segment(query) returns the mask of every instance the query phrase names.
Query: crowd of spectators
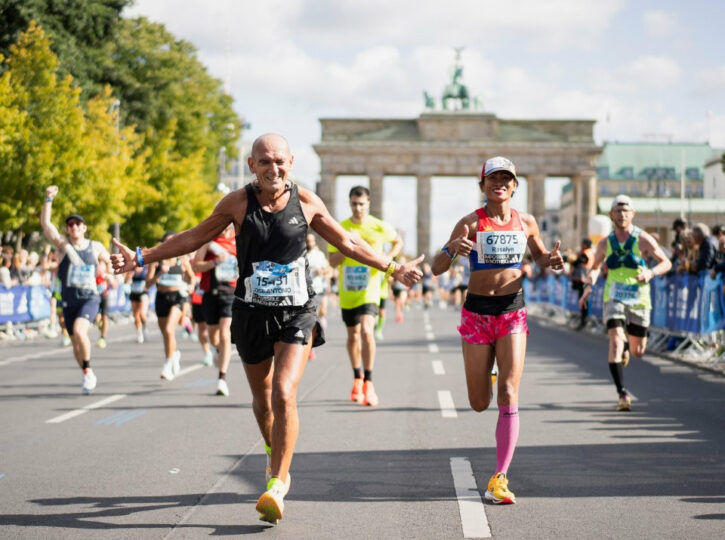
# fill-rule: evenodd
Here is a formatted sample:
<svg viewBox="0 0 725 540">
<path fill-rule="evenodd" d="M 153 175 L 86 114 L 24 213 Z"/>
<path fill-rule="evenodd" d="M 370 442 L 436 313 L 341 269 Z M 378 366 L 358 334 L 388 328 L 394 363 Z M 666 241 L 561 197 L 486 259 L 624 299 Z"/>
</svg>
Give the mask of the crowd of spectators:
<svg viewBox="0 0 725 540">
<path fill-rule="evenodd" d="M 53 252 L 48 245 L 41 255 L 35 251 L 29 251 L 22 248 L 16 251 L 12 246 L 6 245 L 2 247 L 2 264 L 0 268 L 0 285 L 9 288 L 19 285 L 35 286 L 40 285 L 51 287 L 54 273 L 58 264 Z"/>
<path fill-rule="evenodd" d="M 712 229 L 704 223 L 695 223 L 691 226 L 684 220 L 679 218 L 674 221 L 673 226 L 675 237 L 671 245 L 670 259 L 672 263 L 672 273 L 681 274 L 689 273 L 696 274 L 704 270 L 709 271 L 713 279 L 718 272 L 725 273 L 725 225 L 715 225 Z"/>
</svg>

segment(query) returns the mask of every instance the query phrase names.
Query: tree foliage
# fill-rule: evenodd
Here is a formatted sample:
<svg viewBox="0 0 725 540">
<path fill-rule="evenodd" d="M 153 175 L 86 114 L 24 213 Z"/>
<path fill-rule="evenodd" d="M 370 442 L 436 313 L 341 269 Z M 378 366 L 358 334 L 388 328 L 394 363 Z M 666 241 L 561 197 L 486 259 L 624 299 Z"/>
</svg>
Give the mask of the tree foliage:
<svg viewBox="0 0 725 540">
<path fill-rule="evenodd" d="M 70 75 L 60 80 L 56 73 L 58 61 L 51 50 L 48 36 L 32 22 L 29 28 L 10 49 L 10 56 L 4 61 L 5 69 L 0 79 L 0 109 L 3 113 L 0 122 L 0 176 L 3 196 L 0 200 L 0 229 L 13 229 L 28 232 L 38 229 L 38 221 L 45 187 L 52 184 L 59 185 L 60 195 L 54 206 L 55 219 L 59 219 L 71 212 L 79 212 L 83 214 L 96 238 L 107 241 L 109 224 L 128 212 L 128 204 L 134 201 L 136 191 L 143 185 L 143 154 L 140 150 L 140 139 L 131 127 L 119 132 L 111 104 L 110 89 L 106 89 L 98 96 L 90 100 L 85 108 L 80 104 L 79 89 L 74 87 Z"/>
</svg>

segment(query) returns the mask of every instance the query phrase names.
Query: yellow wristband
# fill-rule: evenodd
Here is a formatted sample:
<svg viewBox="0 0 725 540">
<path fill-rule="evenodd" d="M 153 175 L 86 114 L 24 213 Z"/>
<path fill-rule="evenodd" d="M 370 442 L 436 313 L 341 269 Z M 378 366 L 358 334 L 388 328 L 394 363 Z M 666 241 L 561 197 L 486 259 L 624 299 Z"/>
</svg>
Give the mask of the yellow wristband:
<svg viewBox="0 0 725 540">
<path fill-rule="evenodd" d="M 392 275 L 395 270 L 397 265 L 396 264 L 392 259 L 389 265 L 384 276 L 384 280 L 386 280 Z"/>
</svg>

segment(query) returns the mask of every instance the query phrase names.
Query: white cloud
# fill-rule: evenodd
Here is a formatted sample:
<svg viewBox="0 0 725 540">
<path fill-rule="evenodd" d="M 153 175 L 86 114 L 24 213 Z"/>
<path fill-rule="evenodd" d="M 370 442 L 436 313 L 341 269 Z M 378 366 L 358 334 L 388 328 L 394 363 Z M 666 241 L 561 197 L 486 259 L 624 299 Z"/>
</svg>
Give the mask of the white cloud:
<svg viewBox="0 0 725 540">
<path fill-rule="evenodd" d="M 642 56 L 612 71 L 600 69 L 590 71 L 589 84 L 591 88 L 618 94 L 634 93 L 650 89 L 661 90 L 669 88 L 678 83 L 682 75 L 681 69 L 677 62 L 671 58 L 660 56 Z"/>
<path fill-rule="evenodd" d="M 725 90 L 725 65 L 721 66 L 713 67 L 704 70 L 698 75 L 697 79 L 696 92 L 701 95 L 705 95 L 722 94 Z"/>
<path fill-rule="evenodd" d="M 678 22 L 676 13 L 674 13 L 658 10 L 649 10 L 644 13 L 643 18 L 644 29 L 647 35 L 658 37 L 666 37 L 676 35 L 681 26 Z"/>
</svg>

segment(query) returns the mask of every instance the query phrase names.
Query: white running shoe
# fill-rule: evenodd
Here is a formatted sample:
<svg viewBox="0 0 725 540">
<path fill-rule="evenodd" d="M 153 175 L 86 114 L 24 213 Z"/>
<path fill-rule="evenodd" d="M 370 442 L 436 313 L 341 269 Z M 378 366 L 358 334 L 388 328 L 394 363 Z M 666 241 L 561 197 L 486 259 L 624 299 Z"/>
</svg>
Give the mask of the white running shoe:
<svg viewBox="0 0 725 540">
<path fill-rule="evenodd" d="M 267 491 L 261 495 L 257 502 L 256 509 L 260 514 L 260 520 L 275 524 L 283 517 L 284 505 L 283 499 L 289 488 L 279 478 L 272 478 L 267 486 Z"/>
<path fill-rule="evenodd" d="M 168 357 L 164 363 L 160 378 L 168 381 L 172 381 L 175 377 L 173 366 L 174 360 L 173 355 L 170 359 Z"/>
<path fill-rule="evenodd" d="M 92 391 L 96 388 L 97 382 L 97 378 L 93 372 L 89 367 L 87 371 L 83 374 L 82 387 L 82 393 L 87 395 L 92 393 Z"/>
<path fill-rule="evenodd" d="M 61 346 L 63 347 L 67 347 L 71 345 L 71 340 L 69 336 L 66 336 L 64 335 L 61 340 Z"/>
<path fill-rule="evenodd" d="M 219 379 L 218 382 L 217 388 L 216 395 L 228 397 L 229 395 L 229 391 L 228 386 L 225 380 L 223 379 Z"/>
<path fill-rule="evenodd" d="M 142 344 L 145 342 L 145 338 L 143 330 L 138 330 L 137 334 L 137 338 L 136 340 L 138 344 Z"/>
<path fill-rule="evenodd" d="M 173 364 L 172 362 L 173 373 L 174 377 L 178 375 L 180 371 L 180 358 L 181 354 L 179 350 L 176 350 L 172 356 Z"/>
<path fill-rule="evenodd" d="M 211 350 L 207 350 L 204 355 L 203 364 L 205 366 L 212 366 L 213 364 L 213 354 Z"/>
</svg>

